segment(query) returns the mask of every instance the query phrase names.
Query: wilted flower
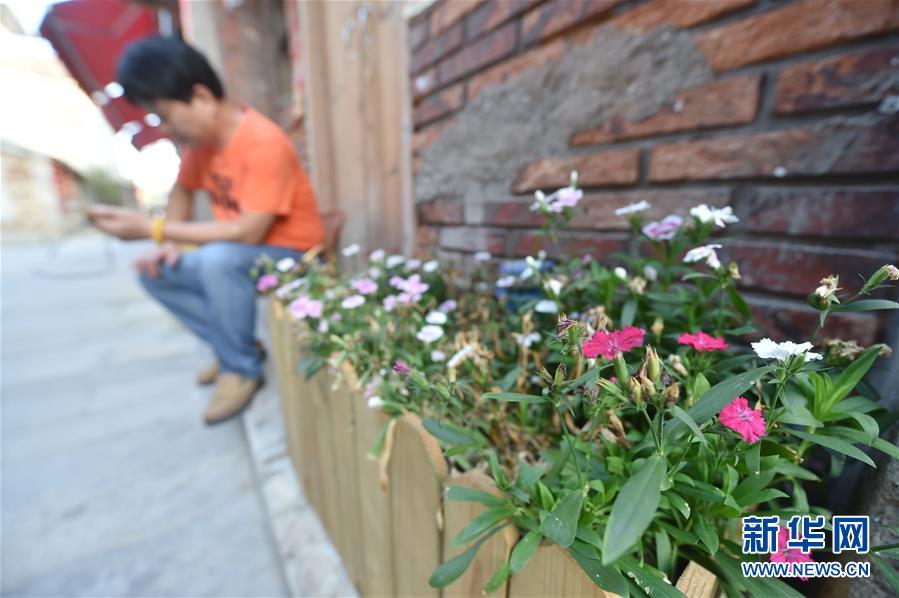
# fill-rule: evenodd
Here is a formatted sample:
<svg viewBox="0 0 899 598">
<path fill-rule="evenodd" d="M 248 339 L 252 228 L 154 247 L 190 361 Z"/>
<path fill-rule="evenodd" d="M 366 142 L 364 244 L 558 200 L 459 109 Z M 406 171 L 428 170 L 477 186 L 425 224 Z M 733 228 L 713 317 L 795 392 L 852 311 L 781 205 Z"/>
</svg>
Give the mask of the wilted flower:
<svg viewBox="0 0 899 598">
<path fill-rule="evenodd" d="M 535 303 L 534 310 L 539 313 L 553 314 L 558 312 L 558 307 L 555 301 L 549 300 L 542 300 Z"/>
<path fill-rule="evenodd" d="M 683 377 L 687 377 L 689 374 L 684 365 L 679 355 L 675 354 L 671 354 L 667 359 L 668 366 L 676 372 Z"/>
<path fill-rule="evenodd" d="M 341 307 L 345 309 L 354 309 L 360 306 L 365 303 L 365 299 L 362 295 L 356 294 L 348 297 L 344 299 L 341 303 Z"/>
<path fill-rule="evenodd" d="M 711 336 L 701 331 L 694 334 L 686 333 L 681 334 L 677 341 L 678 344 L 690 346 L 699 351 L 713 352 L 719 350 L 726 350 L 728 345 L 723 338 Z"/>
<path fill-rule="evenodd" d="M 440 326 L 434 325 L 426 325 L 415 335 L 419 340 L 427 344 L 429 344 L 439 339 L 443 336 L 444 332 Z"/>
<path fill-rule="evenodd" d="M 899 268 L 893 265 L 886 265 L 881 268 L 886 272 L 887 278 L 891 281 L 899 281 Z"/>
<path fill-rule="evenodd" d="M 810 342 L 798 344 L 788 341 L 778 343 L 769 338 L 765 338 L 757 342 L 751 343 L 752 348 L 760 358 L 767 359 L 775 359 L 779 361 L 784 362 L 795 356 L 802 355 L 806 361 L 822 359 L 822 355 L 808 350 L 814 347 Z"/>
<path fill-rule="evenodd" d="M 765 435 L 766 425 L 765 420 L 760 410 L 750 409 L 747 400 L 743 397 L 738 397 L 723 409 L 719 415 L 719 421 L 724 425 L 740 434 L 745 442 L 752 443 L 757 441 Z"/>
<path fill-rule="evenodd" d="M 287 272 L 293 268 L 297 263 L 295 259 L 291 257 L 286 257 L 279 260 L 276 264 L 276 269 L 282 272 Z"/>
<path fill-rule="evenodd" d="M 367 278 L 365 279 L 358 279 L 351 282 L 350 286 L 359 293 L 363 295 L 368 295 L 377 291 L 378 287 L 377 283 Z"/>
<path fill-rule="evenodd" d="M 740 280 L 742 277 L 737 264 L 733 262 L 731 262 L 728 267 L 728 272 L 730 277 L 734 280 Z"/>
<path fill-rule="evenodd" d="M 264 292 L 278 285 L 279 281 L 277 275 L 271 274 L 264 274 L 257 279 L 256 289 L 260 292 Z"/>
<path fill-rule="evenodd" d="M 557 332 L 560 337 L 566 333 L 570 327 L 577 323 L 575 320 L 571 319 L 564 315 L 562 315 L 558 318 L 557 327 Z"/>
<path fill-rule="evenodd" d="M 735 223 L 740 220 L 733 214 L 732 208 L 728 206 L 721 208 L 710 207 L 705 204 L 701 204 L 691 209 L 690 214 L 701 222 L 706 223 L 714 221 L 715 225 L 724 228 L 726 223 Z"/>
<path fill-rule="evenodd" d="M 662 399 L 667 406 L 671 406 L 677 404 L 680 396 L 680 384 L 676 382 L 675 383 L 668 385 L 665 389 L 662 394 Z"/>
<path fill-rule="evenodd" d="M 654 240 L 667 240 L 673 238 L 680 228 L 683 223 L 683 218 L 676 215 L 669 215 L 659 222 L 655 222 L 649 223 L 643 226 L 642 231 L 646 236 Z"/>
<path fill-rule="evenodd" d="M 813 293 L 822 300 L 829 300 L 832 295 L 837 291 L 842 289 L 838 287 L 839 279 L 837 275 L 831 275 L 824 278 L 820 281 L 820 285 Z"/>
<path fill-rule="evenodd" d="M 615 210 L 615 214 L 619 216 L 635 213 L 649 209 L 651 207 L 649 203 L 645 200 L 641 200 L 641 201 L 634 203 L 629 204 L 626 206 L 619 208 Z"/>
<path fill-rule="evenodd" d="M 422 267 L 422 270 L 427 273 L 431 273 L 437 270 L 439 266 L 439 262 L 436 260 L 431 260 L 424 263 Z"/>
<path fill-rule="evenodd" d="M 688 251 L 683 260 L 686 264 L 705 260 L 708 266 L 714 269 L 721 269 L 721 264 L 715 249 L 723 247 L 719 244 L 709 244 L 692 249 Z"/>
<path fill-rule="evenodd" d="M 647 283 L 647 281 L 641 277 L 637 276 L 628 282 L 627 287 L 633 292 L 638 295 L 642 295 L 644 293 Z"/>
<path fill-rule="evenodd" d="M 320 318 L 322 313 L 323 305 L 321 301 L 314 300 L 305 295 L 302 295 L 288 305 L 288 310 L 294 318 L 302 320 L 308 317 Z"/>
<path fill-rule="evenodd" d="M 426 316 L 427 323 L 435 325 L 441 325 L 446 324 L 447 320 L 447 316 L 444 312 L 440 311 L 430 311 Z"/>
<path fill-rule="evenodd" d="M 607 359 L 612 359 L 617 355 L 642 345 L 645 331 L 639 327 L 629 326 L 623 329 L 610 332 L 600 330 L 594 333 L 591 338 L 582 343 L 582 351 L 585 357 L 592 358 L 601 355 Z"/>
<path fill-rule="evenodd" d="M 360 251 L 360 246 L 354 243 L 342 249 L 342 255 L 346 257 L 350 257 L 356 254 Z"/>
<path fill-rule="evenodd" d="M 447 363 L 447 367 L 453 368 L 458 367 L 458 365 L 472 354 L 473 354 L 474 350 L 470 345 L 467 345 L 455 353 L 450 359 Z"/>
</svg>

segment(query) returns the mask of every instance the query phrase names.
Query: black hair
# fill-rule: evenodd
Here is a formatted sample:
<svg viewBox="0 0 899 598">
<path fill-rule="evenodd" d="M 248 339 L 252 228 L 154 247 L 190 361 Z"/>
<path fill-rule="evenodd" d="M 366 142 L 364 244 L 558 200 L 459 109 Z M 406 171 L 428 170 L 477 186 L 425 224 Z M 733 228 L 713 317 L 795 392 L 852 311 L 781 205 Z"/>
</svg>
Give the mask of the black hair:
<svg viewBox="0 0 899 598">
<path fill-rule="evenodd" d="M 208 88 L 217 99 L 224 99 L 224 89 L 218 76 L 204 56 L 197 50 L 178 37 L 166 36 L 153 36 L 138 41 L 128 46 L 118 63 L 117 82 L 123 87 L 125 96 L 131 104 L 147 104 L 160 99 L 171 99 L 188 102 L 192 99 L 194 85 L 201 84 Z"/>
</svg>

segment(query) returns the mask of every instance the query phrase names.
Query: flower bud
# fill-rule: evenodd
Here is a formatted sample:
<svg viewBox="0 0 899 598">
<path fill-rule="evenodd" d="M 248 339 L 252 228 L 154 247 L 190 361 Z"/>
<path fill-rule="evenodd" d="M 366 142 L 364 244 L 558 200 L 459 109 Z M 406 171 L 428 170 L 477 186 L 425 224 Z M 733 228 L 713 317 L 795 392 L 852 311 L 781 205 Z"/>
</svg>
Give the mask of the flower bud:
<svg viewBox="0 0 899 598">
<path fill-rule="evenodd" d="M 668 357 L 668 362 L 672 369 L 683 377 L 687 377 L 689 374 L 684 366 L 682 361 L 678 355 L 673 354 Z"/>
<path fill-rule="evenodd" d="M 650 331 L 657 337 L 661 336 L 664 330 L 664 320 L 660 317 L 656 317 L 651 327 L 650 326 Z"/>
<path fill-rule="evenodd" d="M 663 392 L 662 396 L 665 403 L 668 406 L 674 405 L 678 402 L 680 394 L 680 384 L 676 382 L 668 386 Z"/>
<path fill-rule="evenodd" d="M 742 277 L 737 264 L 733 262 L 728 265 L 728 273 L 730 277 L 734 280 L 740 280 Z"/>
<path fill-rule="evenodd" d="M 396 360 L 393 366 L 394 371 L 398 374 L 404 376 L 409 376 L 412 372 L 411 368 L 402 360 Z"/>
<path fill-rule="evenodd" d="M 613 360 L 614 364 L 614 367 L 618 381 L 622 388 L 627 388 L 629 376 L 626 363 L 622 354 L 618 353 Z"/>
<path fill-rule="evenodd" d="M 876 288 L 887 279 L 891 281 L 899 281 L 899 269 L 895 266 L 887 264 L 878 269 L 865 283 L 860 292 L 862 294 L 867 293 Z"/>
<path fill-rule="evenodd" d="M 647 368 L 647 374 L 650 380 L 654 383 L 658 383 L 661 377 L 661 363 L 658 355 L 654 347 L 648 346 L 646 350 L 646 357 L 645 361 Z"/>
<path fill-rule="evenodd" d="M 555 373 L 554 380 L 554 385 L 557 386 L 561 385 L 567 378 L 567 368 L 565 364 L 561 363 L 557 368 Z"/>
<path fill-rule="evenodd" d="M 628 384 L 629 398 L 633 401 L 636 406 L 641 406 L 643 402 L 642 389 L 641 384 L 637 380 L 633 378 L 628 378 Z"/>
</svg>

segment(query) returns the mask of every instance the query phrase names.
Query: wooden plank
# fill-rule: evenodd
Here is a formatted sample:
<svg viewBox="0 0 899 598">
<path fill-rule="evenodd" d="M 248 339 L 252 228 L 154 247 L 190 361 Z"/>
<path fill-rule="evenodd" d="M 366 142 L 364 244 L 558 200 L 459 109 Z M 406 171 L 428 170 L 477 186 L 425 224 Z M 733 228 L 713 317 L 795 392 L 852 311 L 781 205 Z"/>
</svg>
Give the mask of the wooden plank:
<svg viewBox="0 0 899 598">
<path fill-rule="evenodd" d="M 393 538 L 394 576 L 397 596 L 439 596 L 440 592 L 428 584 L 429 577 L 442 561 L 442 493 L 444 480 L 448 472 L 446 463 L 436 439 L 425 430 L 417 415 L 409 413 L 398 419 L 395 426 L 392 448 L 387 469 Z"/>
<path fill-rule="evenodd" d="M 482 595 L 484 586 L 496 570 L 506 562 L 520 535 L 514 525 L 510 525 L 493 536 L 483 544 L 469 567 L 461 577 L 443 590 L 443 598 L 477 596 Z M 475 517 L 488 508 L 480 503 L 444 500 L 444 561 L 450 560 L 469 547 L 449 548 L 449 542 Z M 503 496 L 496 488 L 492 479 L 479 470 L 473 470 L 462 474 L 453 475 L 446 480 L 446 486 L 460 486 L 478 489 L 499 496 Z M 502 586 L 490 596 L 506 596 L 507 583 Z"/>
<path fill-rule="evenodd" d="M 543 598 L 550 596 L 573 598 L 579 597 L 590 598 L 610 598 L 616 595 L 604 591 L 593 583 L 574 560 L 564 549 L 554 544 L 546 543 L 541 545 L 526 566 L 512 577 L 509 583 L 509 598 L 521 598 L 526 597 Z"/>
<path fill-rule="evenodd" d="M 717 595 L 718 587 L 718 581 L 714 574 L 700 565 L 694 562 L 690 562 L 678 580 L 676 587 L 685 594 L 689 598 L 713 598 Z"/>
<path fill-rule="evenodd" d="M 366 596 L 396 596 L 393 572 L 393 538 L 387 489 L 382 487 L 379 461 L 367 455 L 389 419 L 382 411 L 368 408 L 363 392 L 354 393 L 357 477 L 360 497 L 361 523 L 360 541 L 364 556 L 363 569 L 358 586 L 360 593 Z M 355 374 L 348 362 L 344 364 L 343 373 L 347 386 L 358 388 Z"/>
</svg>

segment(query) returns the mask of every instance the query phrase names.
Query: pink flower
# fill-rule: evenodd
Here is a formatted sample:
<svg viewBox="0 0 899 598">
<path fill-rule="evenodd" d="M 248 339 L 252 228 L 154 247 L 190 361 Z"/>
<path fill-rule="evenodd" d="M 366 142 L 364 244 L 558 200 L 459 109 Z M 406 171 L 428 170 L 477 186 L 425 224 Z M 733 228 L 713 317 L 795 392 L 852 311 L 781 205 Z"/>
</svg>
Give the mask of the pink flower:
<svg viewBox="0 0 899 598">
<path fill-rule="evenodd" d="M 401 289 L 405 283 L 405 279 L 397 275 L 395 275 L 389 279 L 389 284 L 395 288 Z"/>
<path fill-rule="evenodd" d="M 771 554 L 770 562 L 788 563 L 797 562 L 795 563 L 813 562 L 814 560 L 811 554 L 804 553 L 800 550 L 795 548 L 788 548 L 788 542 L 790 539 L 789 529 L 785 527 L 781 527 L 778 533 L 777 552 Z M 807 581 L 807 577 L 800 577 L 803 581 Z M 802 538 L 800 533 L 797 540 Z"/>
<path fill-rule="evenodd" d="M 711 336 L 701 331 L 695 334 L 683 333 L 678 339 L 678 344 L 691 346 L 698 351 L 705 351 L 712 352 L 718 350 L 726 350 L 728 345 L 723 338 Z"/>
<path fill-rule="evenodd" d="M 391 295 L 384 298 L 383 303 L 384 308 L 388 312 L 392 312 L 395 308 L 397 304 L 398 299 L 396 295 Z"/>
<path fill-rule="evenodd" d="M 304 319 L 308 317 L 312 317 L 317 318 L 321 317 L 323 305 L 321 301 L 312 300 L 307 295 L 302 295 L 289 304 L 289 312 L 297 319 Z"/>
<path fill-rule="evenodd" d="M 747 400 L 743 397 L 738 397 L 723 409 L 719 415 L 719 421 L 724 425 L 740 434 L 745 442 L 754 443 L 764 436 L 766 431 L 766 423 L 761 411 L 749 407 Z"/>
<path fill-rule="evenodd" d="M 660 222 L 654 222 L 646 224 L 641 230 L 645 235 L 654 240 L 667 240 L 672 238 L 681 227 L 683 220 L 680 216 L 674 215 L 669 215 Z"/>
<path fill-rule="evenodd" d="M 373 281 L 369 279 L 363 278 L 351 282 L 351 287 L 363 295 L 368 295 L 377 291 L 378 285 Z"/>
<path fill-rule="evenodd" d="M 411 375 L 412 371 L 410 367 L 402 360 L 396 360 L 393 366 L 394 371 L 398 374 L 405 376 Z"/>
<path fill-rule="evenodd" d="M 555 201 L 549 205 L 549 209 L 554 212 L 562 212 L 565 207 L 575 207 L 583 196 L 583 192 L 582 190 L 569 187 L 558 189 L 554 195 Z"/>
<path fill-rule="evenodd" d="M 601 355 L 608 359 L 612 359 L 620 353 L 625 352 L 642 345 L 645 331 L 639 327 L 629 326 L 621 330 L 615 330 L 611 332 L 601 331 L 595 332 L 592 337 L 582 344 L 582 350 L 585 357 L 592 358 Z"/>
<path fill-rule="evenodd" d="M 273 274 L 265 274 L 258 279 L 256 287 L 258 292 L 265 292 L 270 289 L 278 285 L 278 277 Z"/>
</svg>

